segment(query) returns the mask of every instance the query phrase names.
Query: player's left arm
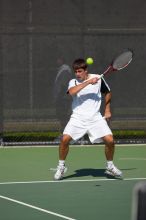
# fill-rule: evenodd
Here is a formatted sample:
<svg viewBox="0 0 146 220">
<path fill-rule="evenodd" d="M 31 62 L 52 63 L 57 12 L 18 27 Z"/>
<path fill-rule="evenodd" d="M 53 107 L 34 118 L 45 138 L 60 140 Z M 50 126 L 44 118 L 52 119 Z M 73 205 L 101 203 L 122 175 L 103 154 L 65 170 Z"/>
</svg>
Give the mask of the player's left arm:
<svg viewBox="0 0 146 220">
<path fill-rule="evenodd" d="M 104 116 L 106 119 L 110 119 L 112 115 L 111 112 L 111 96 L 112 98 L 111 92 L 107 92 L 106 94 L 105 92 L 105 105 Z"/>
<path fill-rule="evenodd" d="M 102 78 L 101 83 L 101 93 L 105 94 L 104 95 L 105 103 L 104 116 L 106 119 L 110 119 L 112 114 L 111 113 L 111 102 L 112 94 L 108 85 L 104 79 L 105 78 Z"/>
</svg>

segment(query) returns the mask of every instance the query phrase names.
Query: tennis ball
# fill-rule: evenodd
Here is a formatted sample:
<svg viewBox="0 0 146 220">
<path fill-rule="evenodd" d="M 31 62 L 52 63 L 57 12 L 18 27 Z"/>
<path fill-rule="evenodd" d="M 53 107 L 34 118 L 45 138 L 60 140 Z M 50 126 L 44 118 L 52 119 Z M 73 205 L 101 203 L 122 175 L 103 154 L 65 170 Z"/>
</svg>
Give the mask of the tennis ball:
<svg viewBox="0 0 146 220">
<path fill-rule="evenodd" d="M 93 58 L 90 57 L 86 59 L 86 63 L 89 65 L 92 65 L 94 61 L 93 62 Z"/>
</svg>

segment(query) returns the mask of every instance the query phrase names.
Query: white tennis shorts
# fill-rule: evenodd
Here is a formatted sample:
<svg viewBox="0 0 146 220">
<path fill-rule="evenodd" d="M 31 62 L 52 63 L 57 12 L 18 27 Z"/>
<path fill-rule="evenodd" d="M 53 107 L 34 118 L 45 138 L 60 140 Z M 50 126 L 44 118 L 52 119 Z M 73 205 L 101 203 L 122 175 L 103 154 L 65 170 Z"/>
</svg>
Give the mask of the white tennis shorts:
<svg viewBox="0 0 146 220">
<path fill-rule="evenodd" d="M 78 140 L 86 134 L 88 134 L 89 140 L 90 138 L 91 143 L 97 143 L 101 142 L 103 137 L 107 135 L 112 135 L 112 132 L 107 123 L 105 119 L 103 118 L 94 118 L 94 120 L 82 120 L 78 118 L 71 117 L 64 130 L 63 134 L 66 134 L 72 137 L 73 140 L 76 141 Z"/>
</svg>

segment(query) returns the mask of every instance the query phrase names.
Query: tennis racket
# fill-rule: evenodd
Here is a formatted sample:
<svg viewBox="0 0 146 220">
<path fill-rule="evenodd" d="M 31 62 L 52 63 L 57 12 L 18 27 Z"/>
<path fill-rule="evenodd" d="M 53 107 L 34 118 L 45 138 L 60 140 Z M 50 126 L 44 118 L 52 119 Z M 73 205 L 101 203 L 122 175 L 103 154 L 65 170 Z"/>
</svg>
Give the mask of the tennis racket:
<svg viewBox="0 0 146 220">
<path fill-rule="evenodd" d="M 107 74 L 113 72 L 113 71 L 117 71 L 123 69 L 129 65 L 133 58 L 133 52 L 130 50 L 128 50 L 122 53 L 113 60 L 112 62 L 104 72 L 105 73 L 103 73 L 98 77 L 101 78 Z"/>
</svg>

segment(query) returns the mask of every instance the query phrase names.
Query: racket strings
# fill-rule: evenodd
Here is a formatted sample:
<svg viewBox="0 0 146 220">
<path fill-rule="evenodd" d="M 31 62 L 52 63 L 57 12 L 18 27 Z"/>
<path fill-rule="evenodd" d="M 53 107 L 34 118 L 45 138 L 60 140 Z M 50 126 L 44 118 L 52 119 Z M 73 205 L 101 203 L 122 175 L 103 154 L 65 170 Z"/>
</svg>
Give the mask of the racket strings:
<svg viewBox="0 0 146 220">
<path fill-rule="evenodd" d="M 113 68 L 119 70 L 127 66 L 132 60 L 132 52 L 131 51 L 127 51 L 123 53 L 114 60 L 113 64 Z"/>
</svg>

